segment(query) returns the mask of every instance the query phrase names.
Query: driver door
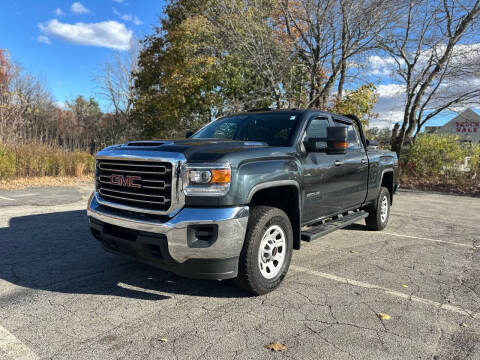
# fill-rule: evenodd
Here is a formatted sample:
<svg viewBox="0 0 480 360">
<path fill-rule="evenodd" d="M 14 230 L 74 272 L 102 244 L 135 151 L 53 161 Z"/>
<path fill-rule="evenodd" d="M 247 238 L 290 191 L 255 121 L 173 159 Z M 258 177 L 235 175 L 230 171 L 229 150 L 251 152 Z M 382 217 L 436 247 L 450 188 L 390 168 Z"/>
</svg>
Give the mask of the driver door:
<svg viewBox="0 0 480 360">
<path fill-rule="evenodd" d="M 310 152 L 305 150 L 301 159 L 302 165 L 302 172 L 304 185 L 303 196 L 302 224 L 324 216 L 334 213 L 338 210 L 340 205 L 336 198 L 339 176 L 336 166 L 334 162 L 338 155 L 330 155 L 325 152 Z M 302 144 L 310 138 L 327 138 L 327 127 L 332 126 L 331 120 L 325 116 L 320 116 L 310 120 L 302 140 Z"/>
</svg>

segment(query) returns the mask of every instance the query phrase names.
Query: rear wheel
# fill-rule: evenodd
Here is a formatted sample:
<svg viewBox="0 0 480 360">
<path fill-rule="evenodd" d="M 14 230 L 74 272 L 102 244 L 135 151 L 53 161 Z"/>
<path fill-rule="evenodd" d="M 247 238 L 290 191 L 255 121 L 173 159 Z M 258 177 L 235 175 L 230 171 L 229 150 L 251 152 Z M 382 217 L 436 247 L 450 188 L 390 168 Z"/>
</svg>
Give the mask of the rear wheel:
<svg viewBox="0 0 480 360">
<path fill-rule="evenodd" d="M 238 277 L 234 280 L 238 286 L 251 293 L 257 295 L 264 294 L 273 290 L 280 285 L 288 270 L 291 260 L 293 244 L 293 231 L 288 216 L 281 209 L 265 206 L 251 207 L 246 237 L 239 261 L 239 268 Z"/>
<path fill-rule="evenodd" d="M 390 206 L 391 202 L 389 190 L 385 187 L 381 187 L 380 191 L 375 203 L 372 207 L 368 209 L 369 215 L 365 220 L 367 227 L 372 230 L 383 230 L 387 226 L 389 218 L 390 212 Z"/>
</svg>

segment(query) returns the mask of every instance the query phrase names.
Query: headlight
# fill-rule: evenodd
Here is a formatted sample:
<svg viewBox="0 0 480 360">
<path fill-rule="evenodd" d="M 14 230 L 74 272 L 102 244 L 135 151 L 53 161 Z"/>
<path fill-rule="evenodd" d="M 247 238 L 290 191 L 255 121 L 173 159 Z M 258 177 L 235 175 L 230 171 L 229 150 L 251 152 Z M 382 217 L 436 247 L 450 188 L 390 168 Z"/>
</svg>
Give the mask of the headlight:
<svg viewBox="0 0 480 360">
<path fill-rule="evenodd" d="M 229 163 L 222 163 L 220 164 L 185 164 L 183 170 L 183 190 L 185 195 L 202 196 L 223 196 L 229 191 L 231 179 L 231 168 Z"/>
</svg>

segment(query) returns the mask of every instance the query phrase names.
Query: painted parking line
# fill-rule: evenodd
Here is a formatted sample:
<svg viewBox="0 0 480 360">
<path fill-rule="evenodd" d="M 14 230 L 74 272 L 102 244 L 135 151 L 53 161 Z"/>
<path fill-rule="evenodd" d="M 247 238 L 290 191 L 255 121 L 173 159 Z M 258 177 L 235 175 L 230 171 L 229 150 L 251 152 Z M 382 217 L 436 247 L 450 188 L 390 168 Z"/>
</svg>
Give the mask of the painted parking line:
<svg viewBox="0 0 480 360">
<path fill-rule="evenodd" d="M 10 201 L 15 201 L 15 199 L 8 198 L 6 197 L 0 196 L 0 199 Z"/>
<path fill-rule="evenodd" d="M 6 359 L 25 360 L 35 360 L 39 358 L 24 344 L 17 338 L 7 330 L 0 325 L 0 353 L 6 354 Z"/>
<path fill-rule="evenodd" d="M 159 296 L 166 297 L 165 294 L 159 291 L 149 289 L 138 287 L 120 282 L 116 285 L 119 287 L 128 290 L 136 291 L 137 292 L 146 293 Z"/>
<path fill-rule="evenodd" d="M 456 313 L 474 318 L 480 318 L 480 314 L 473 311 L 464 309 L 453 305 L 438 302 L 404 293 L 391 289 L 355 280 L 345 278 L 335 275 L 312 270 L 301 266 L 291 265 L 289 268 L 297 272 L 300 272 L 334 281 L 364 288 L 378 290 L 384 292 L 385 294 L 401 298 L 407 300 L 415 302 Z"/>
<path fill-rule="evenodd" d="M 13 196 L 16 198 L 27 197 L 39 195 L 36 193 L 30 193 L 28 194 L 20 194 Z"/>
<path fill-rule="evenodd" d="M 420 237 L 415 236 L 398 234 L 387 232 L 381 232 L 381 234 L 383 234 L 393 236 L 401 237 L 419 240 L 446 244 L 471 248 L 474 248 L 474 246 L 469 244 L 461 243 L 454 242 L 441 240 L 428 238 Z"/>
</svg>

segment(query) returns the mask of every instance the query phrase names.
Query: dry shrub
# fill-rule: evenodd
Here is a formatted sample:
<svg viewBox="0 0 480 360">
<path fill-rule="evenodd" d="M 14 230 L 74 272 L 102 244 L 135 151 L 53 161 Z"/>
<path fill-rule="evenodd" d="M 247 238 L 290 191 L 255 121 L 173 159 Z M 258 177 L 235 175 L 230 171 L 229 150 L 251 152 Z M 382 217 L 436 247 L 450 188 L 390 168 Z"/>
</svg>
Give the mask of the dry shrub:
<svg viewBox="0 0 480 360">
<path fill-rule="evenodd" d="M 457 167 L 464 162 L 467 152 L 466 148 L 459 143 L 458 138 L 454 136 L 450 136 L 431 134 L 423 134 L 417 138 L 415 142 L 411 145 L 406 154 L 406 159 L 408 164 L 408 168 L 412 170 L 417 176 L 428 178 L 444 176 L 455 176 Z"/>
<path fill-rule="evenodd" d="M 16 171 L 15 158 L 14 154 L 4 145 L 0 143 L 0 179 L 7 178 L 14 176 Z"/>
<path fill-rule="evenodd" d="M 90 153 L 78 151 L 70 152 L 40 144 L 32 143 L 30 144 L 21 144 L 14 146 L 8 146 L 0 144 L 0 178 L 3 179 L 15 177 L 50 176 L 79 176 L 91 174 L 94 170 L 94 158 Z"/>
<path fill-rule="evenodd" d="M 463 144 L 454 136 L 450 136 L 431 134 L 421 134 L 403 155 L 400 162 L 401 166 L 401 187 L 426 190 L 434 190 L 455 193 L 461 193 L 475 195 L 480 195 L 480 145 L 470 144 Z M 468 162 L 469 171 L 460 171 L 467 158 L 471 158 Z"/>
<path fill-rule="evenodd" d="M 81 163 L 79 163 L 76 165 L 75 172 L 75 176 L 78 177 L 82 176 L 84 174 L 85 166 L 86 168 L 85 164 Z"/>
</svg>

